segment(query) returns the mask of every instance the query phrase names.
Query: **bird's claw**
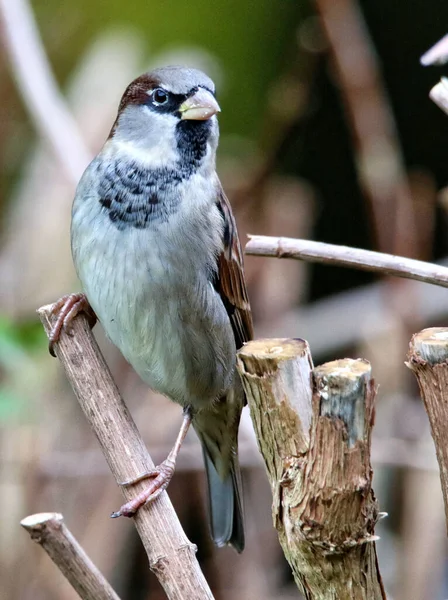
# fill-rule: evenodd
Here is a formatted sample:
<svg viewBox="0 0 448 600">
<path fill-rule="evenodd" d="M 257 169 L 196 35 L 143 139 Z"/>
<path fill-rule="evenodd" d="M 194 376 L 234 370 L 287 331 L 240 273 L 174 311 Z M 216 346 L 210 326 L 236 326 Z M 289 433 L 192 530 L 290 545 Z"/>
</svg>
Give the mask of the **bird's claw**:
<svg viewBox="0 0 448 600">
<path fill-rule="evenodd" d="M 59 341 L 62 329 L 68 334 L 73 336 L 73 331 L 71 324 L 74 318 L 81 312 L 85 312 L 89 320 L 91 327 L 95 325 L 97 318 L 85 295 L 81 293 L 74 293 L 61 297 L 51 308 L 51 315 L 58 314 L 49 334 L 49 352 L 55 358 L 55 344 Z"/>
<path fill-rule="evenodd" d="M 141 475 L 134 479 L 119 483 L 123 486 L 128 486 L 146 479 L 152 479 L 151 483 L 133 499 L 122 505 L 119 510 L 111 514 L 111 518 L 117 518 L 121 516 L 131 517 L 143 506 L 151 503 L 167 488 L 173 476 L 175 468 L 175 462 L 168 457 L 164 462 L 150 471 Z"/>
</svg>

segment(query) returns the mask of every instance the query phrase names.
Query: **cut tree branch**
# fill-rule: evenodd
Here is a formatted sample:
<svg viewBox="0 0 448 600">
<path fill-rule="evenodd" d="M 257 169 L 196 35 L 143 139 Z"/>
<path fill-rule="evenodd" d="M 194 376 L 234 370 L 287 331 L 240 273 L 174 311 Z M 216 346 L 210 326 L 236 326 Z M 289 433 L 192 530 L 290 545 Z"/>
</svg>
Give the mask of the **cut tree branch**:
<svg viewBox="0 0 448 600">
<path fill-rule="evenodd" d="M 448 328 L 428 328 L 414 335 L 410 343 L 407 366 L 414 372 L 418 382 L 422 398 L 430 423 L 432 436 L 434 441 L 439 466 L 442 489 L 444 499 L 446 520 L 448 532 L 448 395 Z"/>
<path fill-rule="evenodd" d="M 442 78 L 441 81 L 432 88 L 429 95 L 433 102 L 447 114 L 448 114 L 448 81 L 446 78 Z"/>
<path fill-rule="evenodd" d="M 448 61 L 448 34 L 447 34 L 425 53 L 420 60 L 421 64 L 425 66 L 446 64 Z M 448 114 L 448 78 L 442 77 L 440 82 L 432 88 L 429 95 L 433 102 L 447 114 Z"/>
<path fill-rule="evenodd" d="M 448 63 L 448 33 L 425 53 L 421 56 L 420 60 L 421 64 L 425 66 L 434 65 L 440 65 Z"/>
<path fill-rule="evenodd" d="M 21 524 L 35 542 L 41 545 L 44 550 L 66 578 L 78 594 L 82 600 L 121 600 L 104 577 L 90 559 L 64 523 L 62 515 L 57 513 L 41 513 L 28 516 L 22 520 Z"/>
<path fill-rule="evenodd" d="M 371 485 L 370 446 L 373 422 L 375 389 L 369 364 L 365 361 L 345 359 L 324 365 L 313 370 L 308 344 L 302 340 L 269 339 L 250 342 L 238 352 L 238 367 L 247 396 L 260 450 L 264 459 L 273 495 L 272 514 L 282 547 L 300 591 L 307 600 L 333 600 L 338 597 L 354 600 L 384 600 L 385 596 L 377 563 L 374 528 L 380 515 Z"/>
<path fill-rule="evenodd" d="M 73 320 L 73 336 L 63 332 L 55 349 L 85 415 L 97 437 L 106 460 L 117 482 L 134 480 L 155 467 L 134 422 L 119 392 L 95 340 L 84 313 Z M 156 575 L 170 600 L 211 600 L 213 597 L 195 556 L 196 546 L 190 542 L 184 533 L 166 492 L 151 504 L 140 509 L 134 517 L 134 522 L 148 556 L 150 568 Z M 38 312 L 48 336 L 54 318 L 51 314 L 51 305 L 39 308 Z M 141 482 L 131 486 L 122 486 L 122 491 L 127 501 L 134 499 L 147 483 Z"/>
<path fill-rule="evenodd" d="M 244 251 L 249 255 L 254 255 L 281 258 L 290 258 L 338 266 L 348 267 L 416 280 L 448 288 L 448 268 L 434 264 L 398 256 L 355 248 L 329 244 L 309 240 L 250 235 Z"/>
</svg>

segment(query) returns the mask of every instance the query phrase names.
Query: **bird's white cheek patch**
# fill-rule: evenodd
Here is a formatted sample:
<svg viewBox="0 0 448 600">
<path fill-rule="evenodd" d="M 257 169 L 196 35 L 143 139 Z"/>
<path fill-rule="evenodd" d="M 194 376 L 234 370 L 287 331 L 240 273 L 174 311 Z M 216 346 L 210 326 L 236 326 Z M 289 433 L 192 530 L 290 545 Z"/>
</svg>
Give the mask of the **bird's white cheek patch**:
<svg viewBox="0 0 448 600">
<path fill-rule="evenodd" d="M 152 169 L 174 166 L 178 158 L 176 150 L 173 143 L 168 137 L 163 140 L 164 141 L 152 146 L 146 145 L 135 146 L 135 144 L 120 141 L 116 141 L 117 149 L 120 152 L 129 160 L 136 161 L 141 165 Z"/>
<path fill-rule="evenodd" d="M 111 142 L 120 155 L 122 159 L 129 159 L 138 161 L 139 163 L 152 169 L 162 167 L 173 166 L 178 160 L 177 144 L 175 137 L 175 129 L 178 119 L 172 115 L 166 114 L 158 114 L 146 107 L 140 106 L 124 112 L 120 119 L 119 126 Z"/>
</svg>

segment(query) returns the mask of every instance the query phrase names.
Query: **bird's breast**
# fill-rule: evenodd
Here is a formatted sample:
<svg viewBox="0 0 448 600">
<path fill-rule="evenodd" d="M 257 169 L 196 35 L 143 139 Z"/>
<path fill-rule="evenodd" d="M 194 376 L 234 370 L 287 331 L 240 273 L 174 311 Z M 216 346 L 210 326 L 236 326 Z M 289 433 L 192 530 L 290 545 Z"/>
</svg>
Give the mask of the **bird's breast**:
<svg viewBox="0 0 448 600">
<path fill-rule="evenodd" d="M 222 218 L 210 194 L 209 183 L 198 178 L 184 188 L 176 211 L 171 212 L 168 219 L 145 229 L 130 227 L 118 229 L 102 205 L 98 194 L 92 194 L 81 185 L 74 203 L 72 225 L 72 248 L 75 265 L 87 296 L 108 336 L 140 375 L 150 386 L 182 404 L 198 405 L 212 400 L 232 384 L 235 359 L 235 344 L 228 316 L 220 298 L 210 283 L 216 264 L 216 257 L 222 249 Z"/>
</svg>

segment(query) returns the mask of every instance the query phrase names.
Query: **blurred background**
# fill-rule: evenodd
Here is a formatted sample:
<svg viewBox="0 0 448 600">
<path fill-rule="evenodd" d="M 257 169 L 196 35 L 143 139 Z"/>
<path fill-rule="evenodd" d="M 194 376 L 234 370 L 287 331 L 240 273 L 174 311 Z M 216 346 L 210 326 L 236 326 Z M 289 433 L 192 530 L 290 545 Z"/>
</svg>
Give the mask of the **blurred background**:
<svg viewBox="0 0 448 600">
<path fill-rule="evenodd" d="M 9 600 L 71 600 L 77 597 L 49 559 L 18 525 L 23 516 L 40 511 L 57 511 L 124 600 L 162 600 L 163 592 L 147 568 L 147 560 L 131 521 L 108 517 L 123 501 L 57 361 L 51 358 L 34 309 L 78 288 L 69 250 L 70 207 L 78 177 L 107 137 L 124 87 L 139 73 L 161 64 L 182 63 L 203 68 L 216 80 L 222 112 L 218 171 L 234 208 L 243 243 L 247 233 L 299 237 L 396 253 L 424 260 L 448 260 L 448 118 L 427 97 L 443 71 L 442 67 L 422 68 L 418 57 L 446 33 L 448 3 L 443 0 L 274 0 L 214 2 L 170 0 L 163 2 L 102 0 L 0 0 L 0 516 L 0 597 Z M 375 490 L 381 509 L 390 515 L 378 525 L 380 567 L 390 599 L 441 600 L 448 597 L 447 545 L 439 476 L 427 420 L 413 377 L 403 364 L 411 335 L 425 326 L 448 325 L 448 290 L 414 282 L 380 278 L 366 273 L 292 261 L 246 257 L 246 269 L 258 337 L 301 337 L 309 340 L 315 364 L 346 356 L 370 359 L 379 388 L 372 454 Z M 216 550 L 208 539 L 202 459 L 194 434 L 186 440 L 169 493 L 189 538 L 198 545 L 198 557 L 217 599 L 282 600 L 299 597 L 272 526 L 269 488 L 245 409 L 240 436 L 247 524 L 247 547 L 240 557 L 230 549 Z M 95 331 L 120 388 L 156 462 L 165 458 L 182 420 L 179 408 L 144 386 L 96 326 Z M 42 45 L 32 42 L 37 33 Z"/>
</svg>

